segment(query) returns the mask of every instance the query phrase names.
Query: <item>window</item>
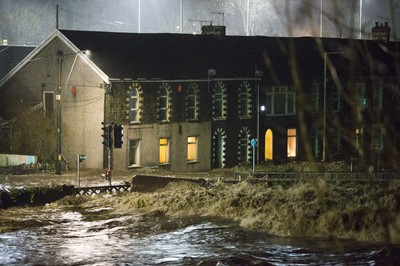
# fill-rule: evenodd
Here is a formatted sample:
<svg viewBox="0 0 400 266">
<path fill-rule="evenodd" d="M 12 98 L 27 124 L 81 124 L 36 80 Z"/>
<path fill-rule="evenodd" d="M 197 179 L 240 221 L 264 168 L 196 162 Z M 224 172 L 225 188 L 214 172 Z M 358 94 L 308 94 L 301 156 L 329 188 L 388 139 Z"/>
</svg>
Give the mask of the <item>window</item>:
<svg viewBox="0 0 400 266">
<path fill-rule="evenodd" d="M 359 155 L 363 155 L 363 128 L 356 128 L 356 132 L 355 147 Z"/>
<path fill-rule="evenodd" d="M 321 142 L 319 129 L 315 128 L 313 130 L 313 135 L 314 151 L 314 157 L 315 159 L 320 158 L 320 148 Z"/>
<path fill-rule="evenodd" d="M 333 88 L 332 98 L 333 102 L 332 110 L 335 112 L 340 112 L 341 104 L 341 89 L 340 87 L 338 87 Z"/>
<path fill-rule="evenodd" d="M 193 136 L 189 137 L 188 136 L 187 145 L 187 159 L 189 162 L 193 161 L 197 161 L 197 137 Z"/>
<path fill-rule="evenodd" d="M 367 101 L 365 93 L 365 83 L 356 83 L 357 103 L 356 101 L 357 110 L 360 111 L 364 111 L 367 103 Z"/>
<path fill-rule="evenodd" d="M 295 115 L 295 88 L 291 86 L 275 86 L 267 88 L 266 97 L 266 114 L 271 116 L 278 115 Z"/>
<path fill-rule="evenodd" d="M 160 164 L 164 164 L 169 163 L 169 139 L 167 138 L 160 138 L 159 141 L 159 162 Z"/>
<path fill-rule="evenodd" d="M 341 153 L 341 133 L 339 128 L 336 128 L 335 134 L 332 137 L 332 150 L 333 154 L 338 155 Z"/>
<path fill-rule="evenodd" d="M 371 150 L 378 153 L 383 151 L 384 149 L 384 135 L 385 131 L 383 127 L 380 125 L 373 125 L 372 128 L 371 146 Z"/>
<path fill-rule="evenodd" d="M 246 81 L 245 81 L 241 83 L 239 90 L 239 116 L 242 118 L 249 118 L 250 116 L 250 104 L 251 94 L 250 96 L 251 91 L 250 84 Z"/>
<path fill-rule="evenodd" d="M 190 120 L 197 120 L 198 116 L 198 109 L 197 105 L 198 97 L 198 86 L 196 83 L 192 83 L 189 87 L 188 89 L 187 102 L 187 119 Z"/>
<path fill-rule="evenodd" d="M 265 160 L 272 160 L 273 158 L 273 133 L 271 129 L 268 129 L 265 134 L 265 152 L 264 156 Z"/>
<path fill-rule="evenodd" d="M 318 80 L 314 80 L 312 83 L 311 95 L 312 105 L 312 110 L 314 113 L 318 113 L 320 106 L 321 103 L 319 102 L 321 101 L 320 88 L 321 86 L 319 81 Z"/>
<path fill-rule="evenodd" d="M 169 116 L 169 91 L 168 87 L 169 88 L 167 84 L 163 84 L 160 88 L 159 93 L 159 118 L 160 122 L 165 122 L 169 121 L 170 117 Z"/>
<path fill-rule="evenodd" d="M 130 91 L 129 100 L 129 119 L 130 123 L 134 123 L 139 121 L 139 93 L 137 89 L 136 88 L 132 88 Z"/>
<path fill-rule="evenodd" d="M 45 111 L 53 111 L 55 110 L 54 97 L 54 92 L 52 91 L 44 91 L 43 94 L 43 101 L 44 103 L 43 107 Z"/>
<path fill-rule="evenodd" d="M 226 90 L 225 86 L 222 82 L 218 82 L 215 87 L 214 91 L 213 100 L 213 115 L 214 119 L 225 119 L 226 117 L 226 94 L 225 96 Z"/>
<path fill-rule="evenodd" d="M 380 79 L 378 85 L 376 89 L 374 89 L 373 94 L 373 98 L 374 110 L 379 111 L 383 110 L 382 109 L 383 103 L 383 81 L 381 80 Z"/>
<path fill-rule="evenodd" d="M 294 128 L 289 128 L 287 131 L 287 157 L 296 157 L 297 155 L 297 140 L 296 129 Z"/>
<path fill-rule="evenodd" d="M 140 164 L 140 148 L 139 150 L 140 144 L 140 140 L 130 140 L 129 143 L 129 166 L 132 167 L 139 166 Z"/>
</svg>

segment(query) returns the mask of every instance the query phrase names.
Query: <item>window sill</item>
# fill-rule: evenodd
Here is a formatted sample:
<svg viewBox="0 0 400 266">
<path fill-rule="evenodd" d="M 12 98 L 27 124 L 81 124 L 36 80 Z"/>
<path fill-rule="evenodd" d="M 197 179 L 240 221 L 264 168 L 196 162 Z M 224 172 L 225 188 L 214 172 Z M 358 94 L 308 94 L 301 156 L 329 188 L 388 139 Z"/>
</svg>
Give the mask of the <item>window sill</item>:
<svg viewBox="0 0 400 266">
<path fill-rule="evenodd" d="M 199 161 L 195 160 L 191 161 L 187 161 L 187 164 L 192 164 L 199 163 Z"/>
<path fill-rule="evenodd" d="M 171 165 L 171 163 L 167 162 L 169 163 L 160 163 L 159 166 L 164 166 Z"/>
<path fill-rule="evenodd" d="M 289 114 L 265 114 L 265 117 L 285 117 L 292 116 L 296 116 L 296 114 L 292 114 L 293 113 Z"/>
<path fill-rule="evenodd" d="M 135 165 L 137 164 L 128 166 L 128 169 L 140 168 L 143 166 L 139 165 Z"/>
</svg>

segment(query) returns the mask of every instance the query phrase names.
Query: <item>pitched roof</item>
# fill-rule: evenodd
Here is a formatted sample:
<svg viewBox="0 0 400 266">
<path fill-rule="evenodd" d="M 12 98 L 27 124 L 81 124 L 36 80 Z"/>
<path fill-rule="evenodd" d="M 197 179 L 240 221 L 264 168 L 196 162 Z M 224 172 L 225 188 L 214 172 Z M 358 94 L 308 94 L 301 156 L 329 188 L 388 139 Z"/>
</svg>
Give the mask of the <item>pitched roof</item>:
<svg viewBox="0 0 400 266">
<path fill-rule="evenodd" d="M 227 36 L 222 38 L 214 36 L 204 35 L 174 34 L 145 34 L 72 31 L 61 30 L 64 35 L 81 50 L 91 50 L 91 60 L 111 78 L 150 78 L 174 79 L 207 78 L 208 70 L 212 68 L 217 70 L 217 77 L 254 77 L 255 68 L 267 71 L 266 61 L 273 63 L 273 70 L 280 79 L 290 79 L 289 66 L 286 51 L 290 41 L 295 41 L 296 50 L 300 51 L 299 56 L 304 57 L 308 56 L 307 60 L 297 60 L 301 62 L 307 62 L 309 67 L 311 54 L 316 52 L 309 47 L 316 46 L 314 38 L 292 38 Z M 305 71 L 311 68 L 301 68 Z"/>
<path fill-rule="evenodd" d="M 102 78 L 104 82 L 109 83 L 108 78 L 91 60 L 87 60 L 86 56 L 84 56 L 76 46 L 62 34 L 56 29 L 52 34 L 37 47 L 31 50 L 25 57 L 25 58 L 14 66 L 11 71 L 4 76 L 0 78 L 0 87 L 4 85 L 8 80 L 22 69 L 26 65 L 32 60 L 36 60 L 35 56 L 39 54 L 46 46 L 57 38 L 58 38 L 70 49 L 85 61 L 93 70 L 95 72 Z"/>
<path fill-rule="evenodd" d="M 347 69 L 351 61 L 357 61 L 357 68 L 364 69 L 365 73 L 371 74 L 371 67 L 375 67 L 374 71 L 379 73 L 383 70 L 385 75 L 396 74 L 395 60 L 398 54 L 393 54 L 393 50 L 399 52 L 398 43 L 386 43 L 364 40 L 339 39 L 329 38 L 297 37 L 229 36 L 221 37 L 206 35 L 172 34 L 149 34 L 82 31 L 57 30 L 38 47 L 33 50 L 25 59 L 0 81 L 0 85 L 4 83 L 50 42 L 56 38 L 60 38 L 75 52 L 90 50 L 91 54 L 88 63 L 104 81 L 108 83 L 110 79 L 122 79 L 126 78 L 135 79 L 143 78 L 150 79 L 154 78 L 169 79 L 206 79 L 208 70 L 212 68 L 217 71 L 217 78 L 253 78 L 256 68 L 265 72 L 264 81 L 276 83 L 290 83 L 292 79 L 292 62 L 296 61 L 300 76 L 307 77 L 322 77 L 324 64 L 323 57 L 323 52 L 340 51 L 347 52 L 352 46 L 353 52 L 351 56 L 345 53 L 330 58 L 336 64 L 340 63 L 342 71 L 349 73 Z M 371 55 L 372 61 L 365 54 Z M 293 53 L 288 52 L 293 48 Z"/>
<path fill-rule="evenodd" d="M 17 65 L 36 47 L 24 46 L 0 46 L 0 80 L 5 76 Z"/>
<path fill-rule="evenodd" d="M 342 60 L 343 67 L 349 65 L 349 60 L 358 60 L 365 57 L 366 49 L 371 49 L 371 53 L 375 59 L 385 62 L 389 61 L 388 54 L 383 51 L 381 43 L 365 40 L 303 37 L 291 38 L 286 37 L 236 36 L 225 36 L 221 38 L 216 36 L 204 35 L 174 34 L 145 34 L 75 31 L 61 30 L 62 34 L 81 50 L 91 50 L 91 59 L 108 77 L 118 79 L 129 78 L 136 79 L 140 78 L 185 79 L 198 79 L 207 78 L 208 69 L 216 69 L 218 77 L 232 78 L 237 77 L 254 77 L 255 68 L 273 73 L 277 80 L 291 80 L 289 53 L 288 51 L 293 43 L 295 57 L 290 59 L 296 60 L 299 67 L 300 74 L 304 76 L 322 76 L 323 66 L 323 51 L 347 51 L 351 46 L 356 47 L 358 55 L 351 58 L 347 55 L 337 56 L 331 60 Z M 394 45 L 390 43 L 383 46 L 390 48 Z M 368 67 L 370 63 L 362 62 Z"/>
</svg>

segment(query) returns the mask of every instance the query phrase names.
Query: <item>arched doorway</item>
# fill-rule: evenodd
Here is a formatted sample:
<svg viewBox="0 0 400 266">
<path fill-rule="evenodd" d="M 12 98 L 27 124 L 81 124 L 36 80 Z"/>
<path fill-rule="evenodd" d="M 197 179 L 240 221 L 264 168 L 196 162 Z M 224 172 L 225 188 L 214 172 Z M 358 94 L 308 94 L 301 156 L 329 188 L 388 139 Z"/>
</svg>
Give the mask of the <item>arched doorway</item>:
<svg viewBox="0 0 400 266">
<path fill-rule="evenodd" d="M 224 168 L 225 164 L 225 144 L 226 134 L 224 130 L 220 128 L 215 131 L 213 138 L 214 139 L 213 150 L 213 164 L 214 164 L 213 168 Z"/>
<path fill-rule="evenodd" d="M 265 160 L 273 160 L 273 133 L 271 129 L 268 129 L 265 134 L 265 150 L 264 154 Z"/>
</svg>

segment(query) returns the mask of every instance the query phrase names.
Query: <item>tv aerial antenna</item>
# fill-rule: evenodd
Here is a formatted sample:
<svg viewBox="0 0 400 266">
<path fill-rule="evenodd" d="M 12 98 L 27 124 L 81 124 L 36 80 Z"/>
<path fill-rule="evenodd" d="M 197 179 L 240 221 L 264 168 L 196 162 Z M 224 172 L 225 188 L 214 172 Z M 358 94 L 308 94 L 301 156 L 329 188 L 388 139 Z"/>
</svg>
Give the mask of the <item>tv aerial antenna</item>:
<svg viewBox="0 0 400 266">
<path fill-rule="evenodd" d="M 224 25 L 224 12 L 211 12 L 211 14 L 218 15 L 220 15 L 222 19 L 222 24 L 220 25 Z"/>
</svg>

